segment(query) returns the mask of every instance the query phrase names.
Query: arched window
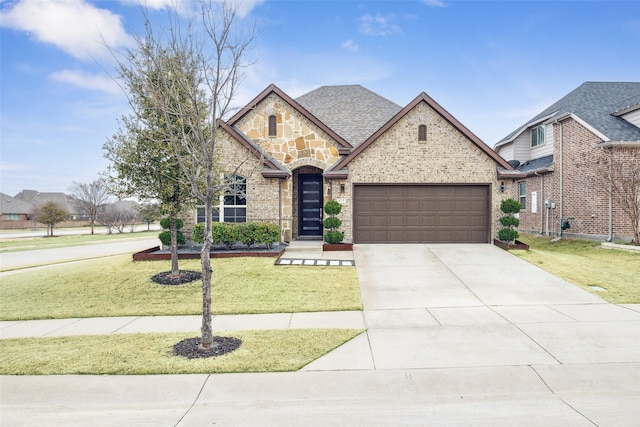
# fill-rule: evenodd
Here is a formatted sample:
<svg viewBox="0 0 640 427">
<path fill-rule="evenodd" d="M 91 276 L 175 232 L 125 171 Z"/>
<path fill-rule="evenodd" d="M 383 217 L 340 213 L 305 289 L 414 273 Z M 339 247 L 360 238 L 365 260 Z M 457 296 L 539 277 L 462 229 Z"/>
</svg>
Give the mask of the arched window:
<svg viewBox="0 0 640 427">
<path fill-rule="evenodd" d="M 422 124 L 418 126 L 418 141 L 426 141 L 427 139 L 427 126 L 423 124 Z"/>
<path fill-rule="evenodd" d="M 277 119 L 275 115 L 270 115 L 268 118 L 268 136 L 273 137 L 277 136 Z"/>
<path fill-rule="evenodd" d="M 246 178 L 239 175 L 231 174 L 229 175 L 224 175 L 224 179 L 227 184 L 227 188 L 224 194 L 219 197 L 218 204 L 213 206 L 212 220 L 216 222 L 241 223 L 246 222 L 247 203 L 246 202 Z M 197 222 L 205 222 L 204 207 L 198 207 L 197 212 Z"/>
</svg>

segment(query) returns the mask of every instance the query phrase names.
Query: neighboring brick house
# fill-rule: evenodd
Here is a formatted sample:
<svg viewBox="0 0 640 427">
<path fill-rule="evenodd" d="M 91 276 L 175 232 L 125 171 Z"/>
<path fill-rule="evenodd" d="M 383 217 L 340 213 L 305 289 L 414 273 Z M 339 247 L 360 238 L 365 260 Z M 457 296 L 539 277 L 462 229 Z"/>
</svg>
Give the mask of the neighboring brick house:
<svg viewBox="0 0 640 427">
<path fill-rule="evenodd" d="M 607 173 L 610 160 L 617 168 L 613 175 L 640 171 L 640 82 L 586 82 L 565 96 L 497 143 L 494 148 L 501 156 L 515 165 L 517 170 L 525 175 L 513 188 L 513 196 L 522 202 L 523 208 L 520 214 L 520 230 L 552 235 L 566 235 L 601 240 L 632 240 L 633 228 L 628 217 L 610 194 Z"/>
<path fill-rule="evenodd" d="M 1 207 L 2 221 L 0 224 L 0 228 L 5 229 L 11 229 L 35 227 L 38 225 L 35 221 L 35 213 L 38 207 L 43 205 L 48 202 L 52 201 L 71 214 L 69 220 L 58 224 L 58 227 L 74 226 L 78 225 L 77 221 L 84 221 L 82 215 L 77 214 L 70 197 L 60 192 L 39 192 L 35 190 L 22 190 L 13 197 L 2 194 L 2 202 Z"/>
<path fill-rule="evenodd" d="M 343 205 L 341 216 L 345 240 L 357 243 L 411 242 L 490 242 L 497 233 L 500 202 L 505 196 L 500 187 L 510 195 L 514 170 L 511 166 L 426 94 L 422 93 L 404 108 L 358 85 L 321 87 L 294 100 L 272 84 L 225 123 L 221 124 L 221 142 L 217 148 L 221 163 L 227 165 L 227 173 L 235 171 L 238 190 L 221 197 L 213 220 L 227 222 L 266 221 L 281 224 L 284 240 L 322 237 L 323 204 L 334 198 Z M 203 221 L 203 209 L 199 209 L 194 221 Z"/>
<path fill-rule="evenodd" d="M 0 229 L 16 229 L 27 228 L 33 226 L 32 214 L 33 212 L 33 205 L 22 200 L 10 196 L 0 192 Z"/>
</svg>

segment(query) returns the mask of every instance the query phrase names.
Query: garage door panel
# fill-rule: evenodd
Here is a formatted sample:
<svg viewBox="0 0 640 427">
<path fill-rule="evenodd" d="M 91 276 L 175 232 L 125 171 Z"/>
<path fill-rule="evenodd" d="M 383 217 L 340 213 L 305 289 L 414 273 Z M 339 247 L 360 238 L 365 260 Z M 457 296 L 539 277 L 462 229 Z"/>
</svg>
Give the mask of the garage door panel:
<svg viewBox="0 0 640 427">
<path fill-rule="evenodd" d="M 474 242 L 483 243 L 488 242 L 490 221 L 489 204 L 489 186 L 483 185 L 356 185 L 354 191 L 354 241 L 358 243 L 415 242 L 452 243 Z"/>
<path fill-rule="evenodd" d="M 405 217 L 405 222 L 407 229 L 415 229 L 419 230 L 420 227 L 422 223 L 422 221 L 421 217 L 418 212 L 417 214 L 407 214 Z"/>
<path fill-rule="evenodd" d="M 395 227 L 404 228 L 404 216 L 401 214 L 392 214 L 388 216 L 388 225 L 391 229 L 391 227 Z"/>
</svg>

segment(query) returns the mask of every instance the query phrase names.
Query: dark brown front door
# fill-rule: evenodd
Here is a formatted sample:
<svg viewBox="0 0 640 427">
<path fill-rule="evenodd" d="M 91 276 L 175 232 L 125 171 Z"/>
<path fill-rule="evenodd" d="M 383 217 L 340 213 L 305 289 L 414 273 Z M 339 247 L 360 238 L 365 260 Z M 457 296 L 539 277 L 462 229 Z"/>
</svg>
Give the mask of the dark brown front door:
<svg viewBox="0 0 640 427">
<path fill-rule="evenodd" d="M 322 236 L 323 230 L 322 223 L 323 195 L 322 188 L 323 190 L 322 175 L 318 174 L 300 174 L 299 179 L 299 236 Z"/>
<path fill-rule="evenodd" d="M 356 185 L 355 189 L 354 202 L 354 243 L 487 243 L 489 239 L 490 218 L 489 193 L 489 186 L 485 185 Z"/>
</svg>

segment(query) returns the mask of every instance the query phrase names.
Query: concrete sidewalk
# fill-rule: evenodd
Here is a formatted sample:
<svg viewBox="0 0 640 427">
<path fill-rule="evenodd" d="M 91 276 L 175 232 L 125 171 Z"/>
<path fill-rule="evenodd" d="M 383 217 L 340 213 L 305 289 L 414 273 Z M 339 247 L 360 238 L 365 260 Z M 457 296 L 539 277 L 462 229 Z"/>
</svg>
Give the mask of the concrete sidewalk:
<svg viewBox="0 0 640 427">
<path fill-rule="evenodd" d="M 140 333 L 173 332 L 199 332 L 201 325 L 202 316 L 168 316 L 88 318 L 39 320 L 21 321 L 0 321 L 0 338 L 50 337 L 59 336 Z M 350 329 L 365 329 L 362 311 L 344 311 L 340 312 L 281 313 L 267 314 L 241 315 L 212 315 L 212 328 L 217 332 L 237 330 L 273 329 L 329 328 Z"/>
<path fill-rule="evenodd" d="M 52 377 L 6 376 L 0 378 L 2 425 L 84 425 L 88 421 L 102 425 L 237 425 L 320 426 L 421 425 L 640 426 L 640 305 L 613 305 L 491 245 L 358 245 L 354 250 L 365 311 L 361 312 L 307 313 L 213 317 L 214 329 L 256 329 L 308 327 L 365 327 L 368 331 L 294 373 L 152 376 L 70 376 Z M 66 335 L 101 328 L 106 333 L 197 330 L 200 316 L 38 321 L 2 325 L 2 338 L 33 332 L 38 336 Z"/>
</svg>

